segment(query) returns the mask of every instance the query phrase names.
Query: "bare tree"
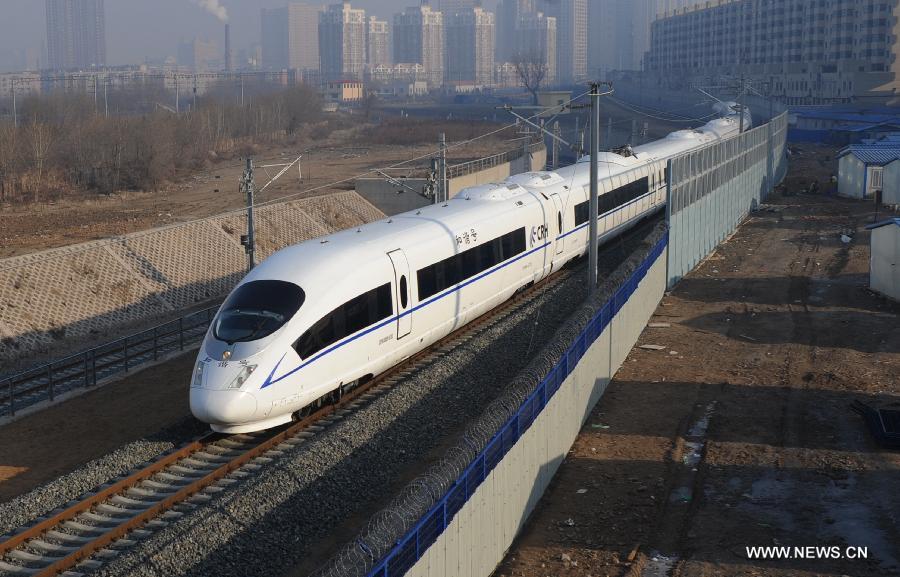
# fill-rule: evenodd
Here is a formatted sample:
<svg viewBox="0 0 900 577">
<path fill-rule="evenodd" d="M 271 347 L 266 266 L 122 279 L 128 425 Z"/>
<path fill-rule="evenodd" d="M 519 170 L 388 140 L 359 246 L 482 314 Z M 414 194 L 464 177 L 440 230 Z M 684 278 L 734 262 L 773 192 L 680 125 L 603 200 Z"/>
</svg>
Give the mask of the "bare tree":
<svg viewBox="0 0 900 577">
<path fill-rule="evenodd" d="M 534 105 L 538 105 L 538 93 L 542 84 L 547 78 L 549 71 L 549 65 L 541 56 L 538 52 L 534 51 L 529 53 L 517 53 L 513 58 L 513 63 L 515 67 L 518 78 L 528 91 L 531 93 Z"/>
<path fill-rule="evenodd" d="M 39 202 L 39 194 L 43 185 L 44 166 L 48 156 L 52 142 L 52 131 L 50 125 L 35 121 L 29 125 L 27 132 L 27 136 L 33 164 L 37 172 L 37 183 L 34 189 L 34 202 Z"/>
</svg>

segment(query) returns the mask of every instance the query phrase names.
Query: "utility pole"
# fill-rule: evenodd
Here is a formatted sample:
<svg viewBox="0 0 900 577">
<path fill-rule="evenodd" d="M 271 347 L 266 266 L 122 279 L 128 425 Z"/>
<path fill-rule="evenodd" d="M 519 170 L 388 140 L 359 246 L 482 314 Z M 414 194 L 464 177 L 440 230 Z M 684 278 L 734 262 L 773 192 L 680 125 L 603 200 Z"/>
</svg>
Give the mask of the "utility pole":
<svg viewBox="0 0 900 577">
<path fill-rule="evenodd" d="M 559 164 L 559 152 L 560 144 L 559 139 L 561 138 L 559 121 L 554 121 L 553 132 L 556 138 L 553 139 L 552 146 L 552 167 L 554 170 L 558 168 Z"/>
<path fill-rule="evenodd" d="M 580 134 L 579 127 L 579 117 L 576 113 L 575 118 L 575 138 L 578 139 Z M 583 152 L 583 141 L 582 144 L 582 148 L 576 151 L 576 160 L 580 157 Z"/>
<path fill-rule="evenodd" d="M 440 133 L 440 152 L 438 183 L 438 194 L 439 198 L 438 202 L 446 202 L 449 196 L 448 192 L 447 171 L 447 158 L 446 137 L 446 133 Z"/>
<path fill-rule="evenodd" d="M 98 77 L 96 73 L 93 76 L 93 95 L 95 110 L 95 115 L 98 115 L 99 112 L 98 107 Z"/>
<path fill-rule="evenodd" d="M 177 71 L 174 76 L 176 102 L 175 100 L 176 107 L 175 105 L 176 114 L 180 114 L 180 100 L 179 89 L 178 76 Z"/>
<path fill-rule="evenodd" d="M 741 135 L 744 131 L 744 112 L 743 99 L 745 88 L 745 78 L 743 74 L 741 76 L 740 90 L 739 88 L 738 99 L 739 118 L 740 125 L 739 132 Z"/>
<path fill-rule="evenodd" d="M 591 102 L 591 126 L 590 153 L 591 157 L 590 180 L 589 223 L 589 260 L 588 265 L 589 277 L 588 281 L 589 295 L 593 295 L 596 289 L 598 281 L 598 251 L 597 238 L 598 234 L 599 186 L 599 147 L 600 125 L 600 92 L 598 83 L 592 83 L 590 96 Z"/>
<path fill-rule="evenodd" d="M 14 123 L 14 128 L 18 128 L 17 103 L 17 91 L 16 89 L 17 83 L 16 79 L 13 79 L 11 84 L 12 88 L 13 107 Z"/>
<path fill-rule="evenodd" d="M 108 93 L 109 79 L 107 76 L 104 83 L 104 97 L 105 113 L 105 117 L 108 118 L 109 116 Z"/>
<path fill-rule="evenodd" d="M 246 162 L 246 167 L 241 182 L 241 191 L 246 193 L 247 211 L 247 234 L 241 236 L 241 243 L 245 248 L 248 259 L 248 273 L 255 267 L 255 246 L 254 223 L 254 192 L 253 163 L 252 158 L 248 158 Z"/>
</svg>

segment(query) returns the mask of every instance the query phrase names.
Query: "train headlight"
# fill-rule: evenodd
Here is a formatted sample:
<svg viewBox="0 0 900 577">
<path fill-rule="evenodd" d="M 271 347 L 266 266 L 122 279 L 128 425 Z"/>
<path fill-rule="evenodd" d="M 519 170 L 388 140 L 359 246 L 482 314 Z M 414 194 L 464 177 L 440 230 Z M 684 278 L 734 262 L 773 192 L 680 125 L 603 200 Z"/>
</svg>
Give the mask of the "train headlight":
<svg viewBox="0 0 900 577">
<path fill-rule="evenodd" d="M 257 367 L 257 365 L 244 365 L 238 374 L 231 382 L 228 386 L 229 389 L 238 389 L 242 387 L 242 386 Z"/>
<path fill-rule="evenodd" d="M 202 386 L 203 382 L 203 377 L 205 366 L 205 362 L 198 362 L 196 366 L 192 382 L 191 387 L 197 388 Z"/>
</svg>

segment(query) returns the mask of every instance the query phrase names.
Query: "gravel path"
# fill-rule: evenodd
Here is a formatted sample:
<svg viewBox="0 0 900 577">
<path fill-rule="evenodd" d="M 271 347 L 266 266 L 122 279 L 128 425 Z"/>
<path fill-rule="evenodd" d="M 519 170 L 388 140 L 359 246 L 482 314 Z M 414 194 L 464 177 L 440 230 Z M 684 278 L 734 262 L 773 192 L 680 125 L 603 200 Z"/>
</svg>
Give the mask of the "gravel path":
<svg viewBox="0 0 900 577">
<path fill-rule="evenodd" d="M 517 304 L 500 320 L 481 329 L 457 347 L 419 367 L 388 392 L 344 421 L 339 421 L 305 443 L 286 449 L 282 457 L 249 474 L 243 481 L 220 493 L 213 502 L 191 512 L 144 540 L 94 573 L 103 577 L 192 575 L 305 574 L 315 569 L 340 547 L 340 543 L 359 529 L 358 519 L 365 519 L 385 505 L 406 482 L 442 456 L 445 449 L 486 406 L 503 392 L 506 385 L 553 336 L 558 328 L 582 305 L 585 293 L 581 276 L 576 274 L 563 283 L 540 292 L 533 300 Z M 622 245 L 623 256 L 630 248 Z"/>
<path fill-rule="evenodd" d="M 10 532 L 26 524 L 31 525 L 35 519 L 63 506 L 82 495 L 127 474 L 149 460 L 153 459 L 203 432 L 206 428 L 192 418 L 186 418 L 181 423 L 155 434 L 128 444 L 100 458 L 91 461 L 74 471 L 0 505 L 0 534 Z"/>
</svg>

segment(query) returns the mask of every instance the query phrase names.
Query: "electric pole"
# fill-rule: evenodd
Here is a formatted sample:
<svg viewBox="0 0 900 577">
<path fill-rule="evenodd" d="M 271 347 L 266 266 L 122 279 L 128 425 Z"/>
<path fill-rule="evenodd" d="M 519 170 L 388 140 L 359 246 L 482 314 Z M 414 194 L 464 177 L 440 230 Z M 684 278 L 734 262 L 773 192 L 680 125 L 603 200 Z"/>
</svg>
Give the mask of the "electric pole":
<svg viewBox="0 0 900 577">
<path fill-rule="evenodd" d="M 589 260 L 588 264 L 589 276 L 589 295 L 593 295 L 596 289 L 598 281 L 598 251 L 597 238 L 598 234 L 599 188 L 599 147 L 600 125 L 600 92 L 598 83 L 592 83 L 590 96 L 591 102 L 591 130 L 590 147 L 591 165 L 590 169 L 589 234 Z"/>
<path fill-rule="evenodd" d="M 14 129 L 18 127 L 17 102 L 17 89 L 16 91 L 17 82 L 14 78 L 11 83 L 12 91 L 13 105 Z"/>
<path fill-rule="evenodd" d="M 439 174 L 438 175 L 438 196 L 440 197 L 436 202 L 445 202 L 449 199 L 447 176 L 447 158 L 446 137 L 446 133 L 440 133 L 440 159 L 438 165 Z"/>
<path fill-rule="evenodd" d="M 558 168 L 559 164 L 559 152 L 560 144 L 559 140 L 561 136 L 559 121 L 555 121 L 553 128 L 553 133 L 555 137 L 552 142 L 552 167 L 554 170 Z"/>
<path fill-rule="evenodd" d="M 253 210 L 254 212 L 254 192 L 253 163 L 252 158 L 248 158 L 246 162 L 246 167 L 241 182 L 241 191 L 246 193 L 247 211 L 247 234 L 241 236 L 241 243 L 245 248 L 248 259 L 248 273 L 255 267 L 255 247 Z"/>
<path fill-rule="evenodd" d="M 738 95 L 738 106 L 740 118 L 740 125 L 739 132 L 741 135 L 744 131 L 744 112 L 743 99 L 745 88 L 745 78 L 743 73 L 741 77 L 740 89 Z"/>
</svg>

